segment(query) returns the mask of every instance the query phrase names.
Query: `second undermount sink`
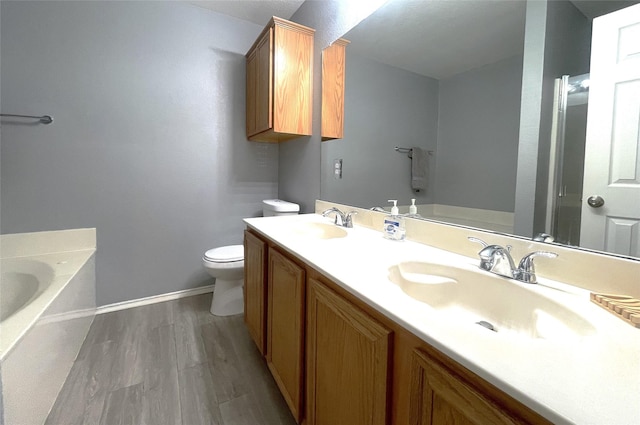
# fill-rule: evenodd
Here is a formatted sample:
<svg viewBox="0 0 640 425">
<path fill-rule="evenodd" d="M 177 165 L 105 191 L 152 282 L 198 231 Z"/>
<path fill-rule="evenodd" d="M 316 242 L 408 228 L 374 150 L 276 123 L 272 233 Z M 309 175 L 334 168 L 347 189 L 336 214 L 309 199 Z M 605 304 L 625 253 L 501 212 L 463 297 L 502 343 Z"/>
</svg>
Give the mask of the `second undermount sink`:
<svg viewBox="0 0 640 425">
<path fill-rule="evenodd" d="M 533 291 L 523 288 L 520 283 L 479 270 L 475 270 L 443 264 L 415 261 L 409 261 L 400 263 L 389 268 L 389 280 L 400 287 L 409 297 L 425 303 L 442 314 L 449 320 L 453 321 L 480 325 L 501 334 L 508 334 L 536 338 L 560 340 L 570 338 L 577 338 L 594 334 L 596 329 L 589 321 L 561 304 Z"/>
<path fill-rule="evenodd" d="M 343 228 L 332 224 L 312 222 L 305 223 L 297 223 L 293 225 L 291 229 L 293 233 L 299 236 L 317 239 L 327 239 L 342 238 L 347 236 L 347 231 Z"/>
</svg>

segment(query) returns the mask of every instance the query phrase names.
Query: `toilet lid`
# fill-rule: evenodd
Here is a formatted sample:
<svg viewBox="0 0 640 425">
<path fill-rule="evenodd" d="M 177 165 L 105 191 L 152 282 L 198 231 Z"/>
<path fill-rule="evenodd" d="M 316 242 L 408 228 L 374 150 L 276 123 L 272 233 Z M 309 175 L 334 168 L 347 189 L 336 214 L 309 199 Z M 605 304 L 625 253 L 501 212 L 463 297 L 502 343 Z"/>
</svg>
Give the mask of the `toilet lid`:
<svg viewBox="0 0 640 425">
<path fill-rule="evenodd" d="M 229 262 L 240 261 L 244 259 L 244 249 L 243 245 L 233 245 L 229 246 L 225 246 L 209 250 L 204 254 L 204 258 L 209 261 L 216 262 L 222 262 L 220 263 Z"/>
</svg>

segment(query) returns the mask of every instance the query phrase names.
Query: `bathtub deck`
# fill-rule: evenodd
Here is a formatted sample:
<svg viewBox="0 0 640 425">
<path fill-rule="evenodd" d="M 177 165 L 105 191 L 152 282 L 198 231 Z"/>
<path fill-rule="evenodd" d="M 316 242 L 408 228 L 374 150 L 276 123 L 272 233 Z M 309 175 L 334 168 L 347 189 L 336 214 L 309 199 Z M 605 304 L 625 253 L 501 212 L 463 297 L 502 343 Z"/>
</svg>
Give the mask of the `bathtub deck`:
<svg viewBox="0 0 640 425">
<path fill-rule="evenodd" d="M 209 314 L 211 293 L 100 315 L 96 317 L 67 379 L 46 421 L 46 425 L 99 424 L 180 424 L 187 425 L 210 424 L 241 425 L 248 424 L 291 425 L 295 423 L 264 362 L 249 336 L 244 325 L 242 316 L 216 317 Z"/>
</svg>

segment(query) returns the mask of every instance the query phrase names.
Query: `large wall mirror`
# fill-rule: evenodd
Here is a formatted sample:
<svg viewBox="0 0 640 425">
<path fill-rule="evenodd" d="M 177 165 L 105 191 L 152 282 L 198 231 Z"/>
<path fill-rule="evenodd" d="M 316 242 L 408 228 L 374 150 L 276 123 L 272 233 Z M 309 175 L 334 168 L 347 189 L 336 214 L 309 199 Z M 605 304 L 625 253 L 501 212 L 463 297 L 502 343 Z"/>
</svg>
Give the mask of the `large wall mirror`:
<svg viewBox="0 0 640 425">
<path fill-rule="evenodd" d="M 584 236 L 583 209 L 587 203 L 583 193 L 587 113 L 590 107 L 590 83 L 593 18 L 634 5 L 636 1 L 569 1 L 481 0 L 463 1 L 429 0 L 390 0 L 342 37 L 350 41 L 346 55 L 344 139 L 322 142 L 321 199 L 366 208 L 387 207 L 389 199 L 397 199 L 406 212 L 411 199 L 415 199 L 420 217 L 530 238 L 539 233 L 551 233 L 558 243 L 608 252 L 640 259 L 640 191 L 635 202 L 626 197 L 627 217 L 605 225 L 604 235 L 619 234 L 618 240 L 595 242 Z M 416 148 L 426 155 L 426 189 L 412 190 L 412 159 L 406 150 Z M 640 156 L 635 157 L 636 165 L 620 165 L 628 171 L 625 182 L 632 186 L 634 171 L 640 188 Z M 640 115 L 640 103 L 631 94 L 624 99 L 625 109 Z M 640 49 L 629 54 L 633 66 L 640 70 Z M 333 173 L 335 160 L 342 160 L 342 177 Z M 633 150 L 632 142 L 626 142 L 625 157 Z"/>
</svg>

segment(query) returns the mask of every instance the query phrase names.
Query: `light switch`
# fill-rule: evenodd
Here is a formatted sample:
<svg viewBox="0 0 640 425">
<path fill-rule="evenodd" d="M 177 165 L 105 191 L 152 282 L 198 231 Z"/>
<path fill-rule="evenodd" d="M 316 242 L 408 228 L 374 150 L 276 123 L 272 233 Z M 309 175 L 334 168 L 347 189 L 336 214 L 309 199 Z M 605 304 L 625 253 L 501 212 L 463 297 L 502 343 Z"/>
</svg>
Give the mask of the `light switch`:
<svg viewBox="0 0 640 425">
<path fill-rule="evenodd" d="M 343 160 L 341 159 L 335 159 L 334 162 L 334 178 L 337 179 L 341 179 L 342 177 L 342 172 Z"/>
</svg>

